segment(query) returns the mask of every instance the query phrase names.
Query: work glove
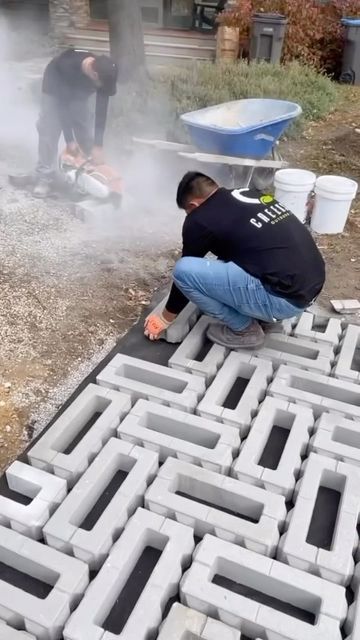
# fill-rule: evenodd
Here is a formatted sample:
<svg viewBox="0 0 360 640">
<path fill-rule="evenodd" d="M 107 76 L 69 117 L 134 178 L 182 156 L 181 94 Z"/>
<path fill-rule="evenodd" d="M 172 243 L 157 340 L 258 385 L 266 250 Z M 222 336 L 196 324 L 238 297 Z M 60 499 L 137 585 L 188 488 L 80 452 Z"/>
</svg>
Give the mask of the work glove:
<svg viewBox="0 0 360 640">
<path fill-rule="evenodd" d="M 145 331 L 144 332 L 146 337 L 148 337 L 151 341 L 155 341 L 159 339 L 161 335 L 172 323 L 168 321 L 164 318 L 162 313 L 156 315 L 151 315 L 146 319 L 144 327 Z"/>
</svg>

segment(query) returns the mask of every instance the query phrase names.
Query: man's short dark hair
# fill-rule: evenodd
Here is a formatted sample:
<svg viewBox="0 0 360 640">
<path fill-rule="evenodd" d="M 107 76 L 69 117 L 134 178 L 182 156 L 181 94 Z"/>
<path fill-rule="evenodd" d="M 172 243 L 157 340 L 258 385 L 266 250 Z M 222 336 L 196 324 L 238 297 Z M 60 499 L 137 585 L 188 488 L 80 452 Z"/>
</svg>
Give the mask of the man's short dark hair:
<svg viewBox="0 0 360 640">
<path fill-rule="evenodd" d="M 217 183 L 210 177 L 200 172 L 191 171 L 186 173 L 180 182 L 178 187 L 176 200 L 177 206 L 181 209 L 186 209 L 193 198 L 206 198 L 217 187 Z"/>
<path fill-rule="evenodd" d="M 116 94 L 116 88 L 118 76 L 118 68 L 115 62 L 106 55 L 95 55 L 94 71 L 98 74 L 102 89 L 107 95 L 112 96 Z"/>
</svg>

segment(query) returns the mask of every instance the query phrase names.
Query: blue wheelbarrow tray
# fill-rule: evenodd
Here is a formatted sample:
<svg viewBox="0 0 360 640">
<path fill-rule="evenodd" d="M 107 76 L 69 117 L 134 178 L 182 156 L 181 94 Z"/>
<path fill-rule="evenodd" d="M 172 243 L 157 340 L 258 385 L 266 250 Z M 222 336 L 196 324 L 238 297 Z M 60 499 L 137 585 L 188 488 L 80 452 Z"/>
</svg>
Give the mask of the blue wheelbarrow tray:
<svg viewBox="0 0 360 640">
<path fill-rule="evenodd" d="M 206 153 L 237 157 L 245 157 L 257 159 L 262 159 L 270 154 L 276 142 L 293 121 L 303 112 L 298 104 L 288 101 L 269 99 L 245 99 L 243 100 L 233 101 L 191 112 L 182 115 L 181 119 L 187 127 L 193 144 L 198 150 Z"/>
</svg>

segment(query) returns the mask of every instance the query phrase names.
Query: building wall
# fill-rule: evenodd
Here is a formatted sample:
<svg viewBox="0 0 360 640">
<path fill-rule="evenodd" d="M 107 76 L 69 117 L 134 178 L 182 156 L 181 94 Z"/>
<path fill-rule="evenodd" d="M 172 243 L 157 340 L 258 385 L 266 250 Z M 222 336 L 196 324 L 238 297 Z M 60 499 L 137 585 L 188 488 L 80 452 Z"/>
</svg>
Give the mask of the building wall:
<svg viewBox="0 0 360 640">
<path fill-rule="evenodd" d="M 87 26 L 90 18 L 89 0 L 49 0 L 49 9 L 51 25 L 52 30 L 56 37 L 61 38 L 62 34 L 66 32 L 71 27 L 81 28 Z"/>
</svg>

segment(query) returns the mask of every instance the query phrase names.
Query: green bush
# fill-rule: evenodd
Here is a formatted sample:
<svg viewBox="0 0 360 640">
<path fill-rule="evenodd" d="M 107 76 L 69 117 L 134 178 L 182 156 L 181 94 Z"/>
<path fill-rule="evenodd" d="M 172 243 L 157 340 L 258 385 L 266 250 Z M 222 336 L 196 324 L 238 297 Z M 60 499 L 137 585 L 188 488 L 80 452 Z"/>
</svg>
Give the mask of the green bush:
<svg viewBox="0 0 360 640">
<path fill-rule="evenodd" d="M 270 65 L 266 63 L 248 65 L 245 61 L 232 64 L 215 65 L 210 63 L 199 63 L 183 69 L 166 68 L 150 80 L 148 87 L 141 95 L 129 94 L 119 96 L 119 105 L 121 112 L 117 114 L 121 128 L 131 129 L 134 135 L 149 133 L 180 141 L 185 140 L 185 133 L 179 122 L 179 116 L 183 113 L 231 100 L 247 98 L 274 98 L 288 100 L 298 103 L 303 109 L 303 115 L 296 124 L 292 133 L 299 132 L 304 122 L 322 119 L 335 108 L 339 92 L 337 86 L 324 75 L 318 73 L 313 69 L 295 62 L 284 65 Z"/>
</svg>

